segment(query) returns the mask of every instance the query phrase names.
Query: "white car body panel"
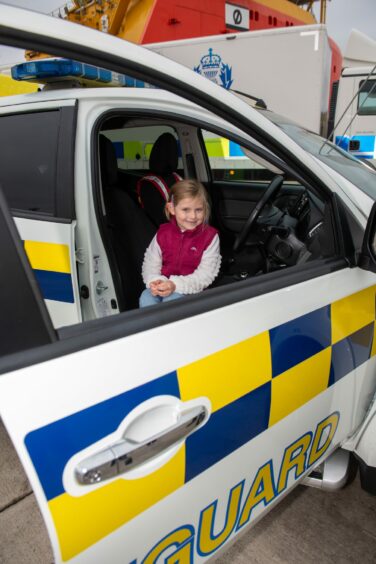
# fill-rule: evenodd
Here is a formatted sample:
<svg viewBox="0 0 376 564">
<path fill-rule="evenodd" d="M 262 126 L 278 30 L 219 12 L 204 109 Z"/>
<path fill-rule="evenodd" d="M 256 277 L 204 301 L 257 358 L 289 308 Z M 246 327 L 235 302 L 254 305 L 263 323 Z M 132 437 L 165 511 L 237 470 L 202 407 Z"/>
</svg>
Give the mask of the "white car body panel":
<svg viewBox="0 0 376 564">
<path fill-rule="evenodd" d="M 66 278 L 64 295 L 59 300 L 59 295 L 54 296 L 48 292 L 44 295 L 47 308 L 55 327 L 60 327 L 77 323 L 82 321 L 79 292 L 76 275 L 75 234 L 76 222 L 70 223 L 56 223 L 40 221 L 17 217 L 15 221 L 21 238 L 24 242 L 26 251 L 37 279 L 39 273 L 39 279 L 42 293 L 45 287 L 44 278 L 40 279 L 42 275 L 58 276 Z M 51 254 L 56 258 L 52 261 L 56 266 L 53 273 L 50 269 L 51 263 Z"/>
<path fill-rule="evenodd" d="M 151 383 L 154 379 L 220 351 L 252 337 L 262 334 L 270 327 L 286 323 L 320 307 L 323 303 L 336 302 L 351 293 L 375 283 L 375 276 L 353 268 L 344 277 L 342 271 L 322 278 L 319 283 L 314 280 L 280 291 L 149 331 L 147 345 L 148 354 L 145 354 L 145 333 L 141 333 L 5 375 L 1 379 L 0 409 L 21 458 L 26 467 L 44 514 L 54 546 L 56 562 L 72 558 L 74 562 L 93 562 L 103 550 L 115 563 L 124 559 L 124 549 L 129 558 L 140 558 L 144 556 L 146 547 L 164 538 L 167 534 L 189 521 L 197 531 L 197 520 L 200 512 L 217 498 L 219 491 L 228 492 L 245 478 L 244 493 L 249 486 L 248 482 L 270 458 L 277 475 L 285 448 L 306 432 L 314 433 L 316 427 L 327 415 L 339 411 L 340 423 L 330 449 L 347 438 L 353 426 L 353 411 L 349 408 L 353 401 L 358 374 L 358 369 L 349 373 L 335 385 L 321 392 L 295 411 L 283 418 L 230 455 L 226 457 L 149 509 L 119 528 L 115 527 L 109 536 L 98 533 L 101 527 L 108 532 L 104 522 L 101 526 L 100 514 L 108 515 L 109 506 L 113 518 L 120 511 L 117 522 L 121 523 L 121 503 L 111 507 L 104 503 L 99 514 L 90 516 L 76 504 L 79 528 L 73 527 L 80 534 L 72 540 L 68 515 L 65 529 L 56 515 L 54 528 L 48 508 L 54 512 L 54 504 L 45 505 L 45 495 L 25 444 L 28 436 L 58 421 L 63 422 L 73 414 L 114 399 L 127 390 Z M 125 476 L 100 485 L 97 491 L 110 491 L 125 480 L 129 487 L 142 478 L 129 479 Z M 93 539 L 91 518 L 97 523 L 94 547 L 86 551 L 88 540 Z M 225 495 L 220 498 L 217 518 L 221 521 L 227 500 Z M 374 386 L 374 363 L 372 359 L 373 372 L 367 376 L 366 388 Z M 147 541 L 138 533 L 140 527 L 149 531 Z M 180 448 L 170 464 L 177 464 L 182 452 Z M 170 346 L 172 338 L 174 343 L 190 343 L 187 347 Z M 126 365 L 133 368 L 125 377 L 123 367 L 126 358 Z M 263 503 L 255 508 L 254 519 L 262 511 Z M 85 491 L 83 503 L 93 494 Z M 94 452 L 100 450 L 98 444 L 92 444 Z M 212 335 L 208 341 L 201 337 L 206 334 Z M 289 485 L 295 483 L 289 472 Z M 194 561 L 206 559 L 197 554 Z M 154 400 L 163 403 L 164 395 Z M 223 327 L 231 327 L 231 331 L 224 331 Z M 56 530 L 60 539 L 60 547 L 56 537 Z M 112 436 L 103 440 L 112 442 Z M 153 474 L 143 480 L 151 480 Z"/>
</svg>

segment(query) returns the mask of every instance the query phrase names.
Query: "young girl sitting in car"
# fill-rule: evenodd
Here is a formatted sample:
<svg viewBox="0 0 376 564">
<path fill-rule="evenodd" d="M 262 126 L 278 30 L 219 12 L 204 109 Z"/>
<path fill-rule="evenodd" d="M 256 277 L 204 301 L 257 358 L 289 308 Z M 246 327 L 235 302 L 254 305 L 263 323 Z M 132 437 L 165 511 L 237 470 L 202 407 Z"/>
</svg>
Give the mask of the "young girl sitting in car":
<svg viewBox="0 0 376 564">
<path fill-rule="evenodd" d="M 208 224 L 210 208 L 206 191 L 203 185 L 195 180 L 183 180 L 174 184 L 171 188 L 169 198 L 165 210 L 169 222 L 161 225 L 146 251 L 142 269 L 142 275 L 146 288 L 140 296 L 140 308 L 176 299 L 188 294 L 194 294 L 202 291 L 212 283 L 218 274 L 221 261 L 218 232 Z"/>
</svg>

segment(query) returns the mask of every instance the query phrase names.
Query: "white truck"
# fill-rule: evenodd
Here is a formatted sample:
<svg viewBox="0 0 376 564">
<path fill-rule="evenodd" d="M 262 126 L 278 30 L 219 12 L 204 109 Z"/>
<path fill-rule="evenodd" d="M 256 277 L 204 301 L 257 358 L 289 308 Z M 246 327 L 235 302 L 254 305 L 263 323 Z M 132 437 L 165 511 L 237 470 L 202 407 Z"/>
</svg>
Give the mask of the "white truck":
<svg viewBox="0 0 376 564">
<path fill-rule="evenodd" d="M 225 88 L 251 95 L 263 100 L 271 110 L 284 115 L 310 130 L 326 137 L 334 136 L 336 143 L 357 157 L 371 159 L 375 158 L 376 114 L 376 72 L 372 67 L 376 61 L 376 42 L 353 29 L 347 46 L 342 69 L 342 57 L 338 47 L 329 37 L 325 25 L 300 26 L 213 36 L 152 44 L 147 47 L 190 68 Z"/>
</svg>

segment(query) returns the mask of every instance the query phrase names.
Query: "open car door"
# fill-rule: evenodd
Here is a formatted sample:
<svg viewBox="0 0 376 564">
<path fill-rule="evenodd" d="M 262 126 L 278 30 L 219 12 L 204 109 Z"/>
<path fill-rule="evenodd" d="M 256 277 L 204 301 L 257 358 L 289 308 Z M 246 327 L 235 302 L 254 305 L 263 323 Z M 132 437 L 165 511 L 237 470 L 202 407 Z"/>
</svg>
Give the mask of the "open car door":
<svg viewBox="0 0 376 564">
<path fill-rule="evenodd" d="M 328 339 L 327 306 L 267 331 L 272 316 L 262 314 L 270 295 L 206 313 L 157 327 L 158 312 L 151 308 L 142 319 L 151 329 L 128 335 L 133 322 L 131 314 L 88 323 L 61 339 L 54 332 L 17 233 L 2 197 L 0 201 L 0 260 L 6 259 L 10 279 L 18 279 L 1 302 L 3 310 L 2 324 L 8 322 L 8 348 L 1 350 L 0 411 L 33 487 L 47 525 L 57 562 L 144 562 L 202 562 L 218 551 L 234 534 L 257 517 L 288 488 L 333 449 L 350 428 L 350 413 L 342 408 L 351 404 L 351 387 L 331 385 L 329 381 L 331 348 L 323 346 Z M 304 340 L 317 347 L 303 363 L 296 352 L 286 361 L 284 355 L 295 332 L 304 332 Z M 13 303 L 12 288 L 22 306 L 22 317 L 6 304 Z M 277 307 L 279 291 L 271 301 Z M 211 332 L 210 343 L 202 336 Z M 246 324 L 245 318 L 260 320 Z M 365 296 L 353 298 L 364 303 Z M 282 367 L 284 361 L 296 364 Z M 223 328 L 233 326 L 231 334 Z"/>
</svg>

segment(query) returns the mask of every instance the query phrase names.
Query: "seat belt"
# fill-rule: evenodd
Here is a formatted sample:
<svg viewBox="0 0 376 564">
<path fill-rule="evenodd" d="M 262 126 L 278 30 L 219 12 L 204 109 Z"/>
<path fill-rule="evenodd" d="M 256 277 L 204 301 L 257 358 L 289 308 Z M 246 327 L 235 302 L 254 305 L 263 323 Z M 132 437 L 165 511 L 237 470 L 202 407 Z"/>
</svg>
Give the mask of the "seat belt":
<svg viewBox="0 0 376 564">
<path fill-rule="evenodd" d="M 167 202 L 169 198 L 169 188 L 167 184 L 164 179 L 158 176 L 154 175 L 148 175 L 143 177 L 138 181 L 136 190 L 137 190 L 138 199 L 141 207 L 144 207 L 141 197 L 141 186 L 143 181 L 147 181 L 151 183 L 159 192 L 164 200 Z M 182 177 L 177 173 L 173 172 L 172 174 L 176 182 L 181 181 Z"/>
</svg>

